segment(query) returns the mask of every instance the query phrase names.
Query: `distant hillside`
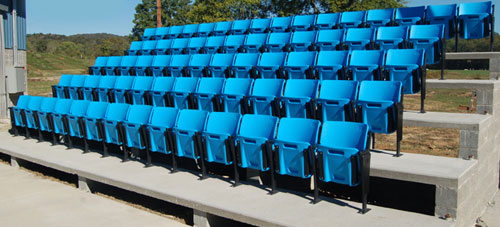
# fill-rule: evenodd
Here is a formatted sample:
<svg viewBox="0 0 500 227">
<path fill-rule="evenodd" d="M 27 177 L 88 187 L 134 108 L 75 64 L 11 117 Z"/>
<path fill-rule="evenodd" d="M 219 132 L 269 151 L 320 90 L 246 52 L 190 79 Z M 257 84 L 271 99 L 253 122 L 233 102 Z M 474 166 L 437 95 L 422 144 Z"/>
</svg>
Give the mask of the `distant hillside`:
<svg viewBox="0 0 500 227">
<path fill-rule="evenodd" d="M 94 61 L 97 56 L 123 55 L 124 51 L 129 48 L 130 43 L 127 37 L 108 34 L 83 34 L 68 36 L 52 34 L 32 34 L 27 36 L 27 45 L 28 85 L 29 94 L 42 95 L 48 95 L 50 92 L 50 85 L 56 84 L 61 74 L 86 74 L 88 66 L 93 65 Z"/>
</svg>

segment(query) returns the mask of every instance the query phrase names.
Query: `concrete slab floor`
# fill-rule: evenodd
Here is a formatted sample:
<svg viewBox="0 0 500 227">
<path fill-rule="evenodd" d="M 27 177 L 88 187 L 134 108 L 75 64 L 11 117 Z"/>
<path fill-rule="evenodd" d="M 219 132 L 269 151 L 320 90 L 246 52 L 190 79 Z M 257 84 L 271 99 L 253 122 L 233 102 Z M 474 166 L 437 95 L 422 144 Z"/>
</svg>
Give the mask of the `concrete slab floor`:
<svg viewBox="0 0 500 227">
<path fill-rule="evenodd" d="M 185 226 L 179 222 L 166 218 L 111 200 L 90 193 L 86 193 L 68 185 L 63 184 L 46 179 L 40 177 L 28 172 L 8 166 L 4 163 L 0 163 L 0 226 L 82 226 L 82 227 L 93 226 Z"/>
<path fill-rule="evenodd" d="M 478 220 L 476 226 L 481 227 L 500 227 L 500 189 L 496 194 L 492 202 L 489 203 L 485 212 Z"/>
</svg>

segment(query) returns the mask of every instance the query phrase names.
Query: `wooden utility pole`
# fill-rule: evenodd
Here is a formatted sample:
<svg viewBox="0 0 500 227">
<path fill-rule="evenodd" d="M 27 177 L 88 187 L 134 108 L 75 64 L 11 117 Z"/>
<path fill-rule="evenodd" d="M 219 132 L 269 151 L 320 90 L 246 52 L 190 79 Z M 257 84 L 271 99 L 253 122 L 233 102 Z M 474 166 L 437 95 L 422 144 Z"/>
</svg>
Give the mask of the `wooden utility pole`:
<svg viewBox="0 0 500 227">
<path fill-rule="evenodd" d="M 162 27 L 161 16 L 161 0 L 156 0 L 157 10 L 157 27 Z"/>
</svg>

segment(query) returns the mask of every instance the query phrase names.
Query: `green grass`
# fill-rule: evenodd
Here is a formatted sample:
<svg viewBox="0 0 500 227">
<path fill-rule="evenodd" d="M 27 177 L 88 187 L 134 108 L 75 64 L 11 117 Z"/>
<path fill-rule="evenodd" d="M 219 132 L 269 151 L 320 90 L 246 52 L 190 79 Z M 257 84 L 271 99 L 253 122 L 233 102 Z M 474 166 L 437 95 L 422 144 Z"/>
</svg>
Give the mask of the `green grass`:
<svg viewBox="0 0 500 227">
<path fill-rule="evenodd" d="M 474 111 L 465 110 L 458 107 L 463 106 L 471 106 L 471 99 L 476 99 L 473 96 L 473 90 L 469 89 L 427 89 L 425 104 L 425 111 L 444 112 L 450 112 L 469 113 Z M 403 103 L 406 110 L 420 110 L 420 93 L 415 95 L 405 95 Z"/>
<path fill-rule="evenodd" d="M 489 71 L 487 70 L 444 70 L 444 78 L 447 79 L 458 79 L 483 80 L 488 80 L 489 78 Z M 440 79 L 441 77 L 441 71 L 439 70 L 428 70 L 427 73 L 427 78 L 430 79 Z"/>
<path fill-rule="evenodd" d="M 88 59 L 83 59 L 71 57 L 52 54 L 42 53 L 33 53 L 28 51 L 27 57 L 28 69 L 28 77 L 50 77 L 59 76 L 62 74 L 82 74 L 86 73 L 88 66 L 93 64 L 94 60 Z"/>
</svg>

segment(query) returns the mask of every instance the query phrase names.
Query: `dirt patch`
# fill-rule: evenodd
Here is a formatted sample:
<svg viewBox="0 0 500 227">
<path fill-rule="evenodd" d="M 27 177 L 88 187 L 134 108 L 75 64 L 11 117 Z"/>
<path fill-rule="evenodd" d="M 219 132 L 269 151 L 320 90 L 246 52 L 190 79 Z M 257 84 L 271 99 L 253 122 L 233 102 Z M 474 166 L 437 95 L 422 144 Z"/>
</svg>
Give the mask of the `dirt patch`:
<svg viewBox="0 0 500 227">
<path fill-rule="evenodd" d="M 427 128 L 421 127 L 411 127 L 405 126 L 403 129 L 403 139 L 401 143 L 401 152 L 414 153 L 439 156 L 452 157 L 457 158 L 459 145 L 460 134 L 458 129 Z M 375 149 L 378 149 L 394 151 L 396 150 L 396 133 L 388 135 L 382 134 L 376 134 Z"/>
</svg>

